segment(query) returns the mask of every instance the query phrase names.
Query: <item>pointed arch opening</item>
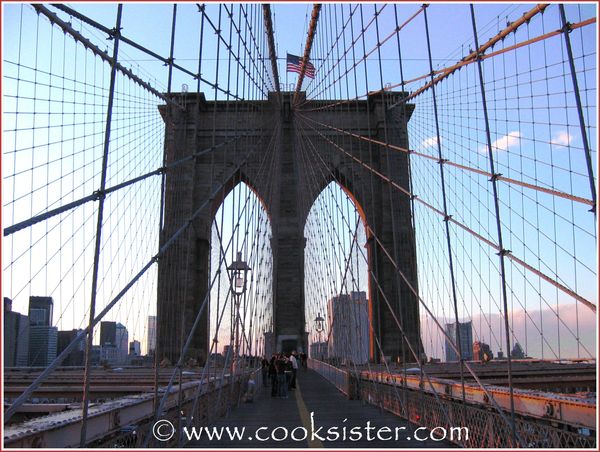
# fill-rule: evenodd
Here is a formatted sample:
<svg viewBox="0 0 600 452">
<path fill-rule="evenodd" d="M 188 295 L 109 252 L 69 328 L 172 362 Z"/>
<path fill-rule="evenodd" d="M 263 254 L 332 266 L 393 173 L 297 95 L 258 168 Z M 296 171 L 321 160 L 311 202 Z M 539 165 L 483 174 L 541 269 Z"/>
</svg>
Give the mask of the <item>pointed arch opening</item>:
<svg viewBox="0 0 600 452">
<path fill-rule="evenodd" d="M 210 282 L 214 281 L 210 294 L 210 358 L 217 366 L 250 365 L 250 357 L 263 355 L 265 351 L 265 334 L 272 331 L 273 317 L 273 296 L 272 292 L 273 258 L 271 247 L 271 222 L 265 203 L 254 188 L 241 176 L 228 185 L 221 196 L 213 200 L 213 217 L 211 225 L 210 264 Z M 240 276 L 246 279 L 237 291 L 233 291 L 232 286 L 236 281 L 232 280 L 231 269 L 232 264 L 239 261 L 245 262 L 250 269 Z"/>
<path fill-rule="evenodd" d="M 369 259 L 367 247 L 368 230 L 364 211 L 350 190 L 336 181 L 331 181 L 321 192 L 315 200 L 307 216 L 304 229 L 306 241 L 304 265 L 305 313 L 308 334 L 309 354 L 312 358 L 336 363 L 348 363 L 363 364 L 371 358 L 372 308 L 370 300 Z"/>
</svg>

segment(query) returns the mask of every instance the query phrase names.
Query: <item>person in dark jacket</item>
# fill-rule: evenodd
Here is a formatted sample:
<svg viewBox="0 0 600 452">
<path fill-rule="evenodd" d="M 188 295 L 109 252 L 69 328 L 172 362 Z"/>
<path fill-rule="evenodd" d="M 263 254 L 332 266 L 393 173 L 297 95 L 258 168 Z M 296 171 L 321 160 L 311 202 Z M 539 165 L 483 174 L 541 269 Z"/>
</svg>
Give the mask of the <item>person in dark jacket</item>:
<svg viewBox="0 0 600 452">
<path fill-rule="evenodd" d="M 268 386 L 269 372 L 269 361 L 265 358 L 267 357 L 263 357 L 261 361 L 261 372 L 263 384 L 263 388 Z"/>
<path fill-rule="evenodd" d="M 274 397 L 278 396 L 277 376 L 276 359 L 276 355 L 273 355 L 270 361 L 268 373 L 271 380 L 271 388 L 272 386 L 271 396 Z"/>
<path fill-rule="evenodd" d="M 305 369 L 303 370 L 307 370 L 307 357 L 306 353 L 302 352 L 303 353 L 300 353 L 301 366 Z"/>
<path fill-rule="evenodd" d="M 277 376 L 278 396 L 282 398 L 288 398 L 287 389 L 286 375 L 287 365 L 287 359 L 283 354 L 279 354 L 278 360 L 277 358 L 275 362 L 277 372 Z"/>
</svg>

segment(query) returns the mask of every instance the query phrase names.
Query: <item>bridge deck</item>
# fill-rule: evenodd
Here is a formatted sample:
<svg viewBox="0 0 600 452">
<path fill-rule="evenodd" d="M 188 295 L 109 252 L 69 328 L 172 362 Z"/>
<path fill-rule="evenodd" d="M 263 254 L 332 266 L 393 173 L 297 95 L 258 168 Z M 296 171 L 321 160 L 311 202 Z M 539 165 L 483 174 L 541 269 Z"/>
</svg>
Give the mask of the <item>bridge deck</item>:
<svg viewBox="0 0 600 452">
<path fill-rule="evenodd" d="M 271 387 L 258 387 L 253 403 L 242 403 L 227 416 L 218 420 L 212 427 L 220 428 L 245 427 L 243 440 L 231 440 L 225 432 L 221 440 L 209 440 L 203 435 L 201 439 L 190 443 L 192 447 L 229 448 L 262 448 L 266 447 L 289 448 L 322 447 L 345 448 L 352 447 L 361 448 L 454 447 L 452 443 L 445 441 L 418 441 L 413 438 L 413 431 L 416 426 L 390 413 L 359 400 L 349 400 L 331 384 L 314 371 L 299 369 L 297 389 L 288 391 L 288 399 L 271 397 Z M 308 433 L 308 440 L 296 441 L 289 438 L 291 431 L 298 427 L 304 427 Z M 258 436 L 267 438 L 273 433 L 276 438 L 282 438 L 285 434 L 283 427 L 287 430 L 288 438 L 282 441 L 258 441 L 255 435 L 260 427 L 267 427 L 257 432 Z M 314 413 L 314 431 L 325 440 L 308 441 L 311 437 L 311 413 Z M 340 438 L 335 441 L 327 439 L 329 427 L 337 427 Z M 378 430 L 384 427 L 390 428 L 379 433 L 384 437 L 394 437 L 397 429 L 399 441 L 377 439 Z M 356 434 L 350 441 L 350 434 L 353 427 L 360 427 L 361 439 Z M 374 428 L 370 430 L 370 436 L 373 440 L 367 439 L 367 422 Z M 298 429 L 295 434 L 300 439 L 303 435 L 303 430 Z M 428 432 L 421 431 L 417 433 L 421 437 L 428 437 Z M 346 441 L 342 436 L 346 426 Z M 329 439 L 334 439 L 335 434 L 331 434 Z"/>
</svg>

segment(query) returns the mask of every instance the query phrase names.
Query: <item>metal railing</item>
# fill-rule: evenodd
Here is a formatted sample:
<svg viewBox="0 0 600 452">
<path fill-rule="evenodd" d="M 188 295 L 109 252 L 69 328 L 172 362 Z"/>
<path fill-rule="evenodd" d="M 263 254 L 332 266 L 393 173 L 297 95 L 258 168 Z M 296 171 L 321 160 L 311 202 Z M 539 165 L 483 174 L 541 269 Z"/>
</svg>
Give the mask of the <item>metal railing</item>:
<svg viewBox="0 0 600 452">
<path fill-rule="evenodd" d="M 452 439 L 455 443 L 464 447 L 479 448 L 493 448 L 514 447 L 510 428 L 497 412 L 480 404 L 461 402 L 446 391 L 442 391 L 437 399 L 426 391 L 405 386 L 395 378 L 383 378 L 380 373 L 361 372 L 359 376 L 347 371 L 317 360 L 309 359 L 308 365 L 349 397 L 361 399 L 406 419 L 412 423 L 432 430 L 435 435 L 435 428 L 450 429 L 456 427 L 468 427 L 468 436 Z M 538 448 L 595 448 L 597 443 L 594 429 L 560 423 L 549 416 L 547 420 L 518 415 L 515 424 L 518 435 L 523 443 L 519 447 Z"/>
<path fill-rule="evenodd" d="M 339 390 L 347 396 L 350 397 L 351 394 L 350 377 L 349 373 L 334 366 L 321 361 L 309 358 L 308 361 L 308 367 L 318 373 L 335 386 Z"/>
<path fill-rule="evenodd" d="M 250 379 L 254 379 L 257 388 L 261 383 L 260 371 L 253 370 L 242 375 L 232 382 L 230 376 L 226 375 L 223 379 L 215 378 L 202 382 L 199 389 L 199 381 L 189 381 L 177 386 L 171 388 L 164 410 L 159 417 L 161 421 L 167 420 L 177 427 L 176 431 L 182 434 L 182 427 L 187 421 L 187 417 L 191 416 L 195 425 L 207 425 L 224 415 L 241 401 Z M 153 421 L 155 417 L 154 397 L 153 393 L 131 395 L 90 406 L 86 435 L 88 447 L 142 447 L 147 435 L 152 435 Z M 52 414 L 4 428 L 4 446 L 14 448 L 55 448 L 78 447 L 82 418 L 80 409 Z M 175 435 L 168 441 L 159 444 L 165 447 L 176 447 L 181 444 L 179 435 Z M 200 391 L 195 412 L 191 413 L 197 391 Z M 159 394 L 166 389 L 159 388 Z"/>
</svg>

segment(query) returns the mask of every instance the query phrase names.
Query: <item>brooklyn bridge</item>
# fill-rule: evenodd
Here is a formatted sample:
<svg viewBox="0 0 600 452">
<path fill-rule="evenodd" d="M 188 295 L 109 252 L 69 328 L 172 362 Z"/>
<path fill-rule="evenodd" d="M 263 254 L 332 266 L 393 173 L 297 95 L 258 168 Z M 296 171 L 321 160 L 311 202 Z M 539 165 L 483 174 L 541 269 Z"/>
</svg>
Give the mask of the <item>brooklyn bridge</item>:
<svg viewBox="0 0 600 452">
<path fill-rule="evenodd" d="M 596 448 L 597 248 L 597 33 L 595 4 L 358 4 L 191 4 L 10 4 L 4 5 L 2 184 L 4 335 L 3 360 L 4 448 L 139 447 Z"/>
</svg>

